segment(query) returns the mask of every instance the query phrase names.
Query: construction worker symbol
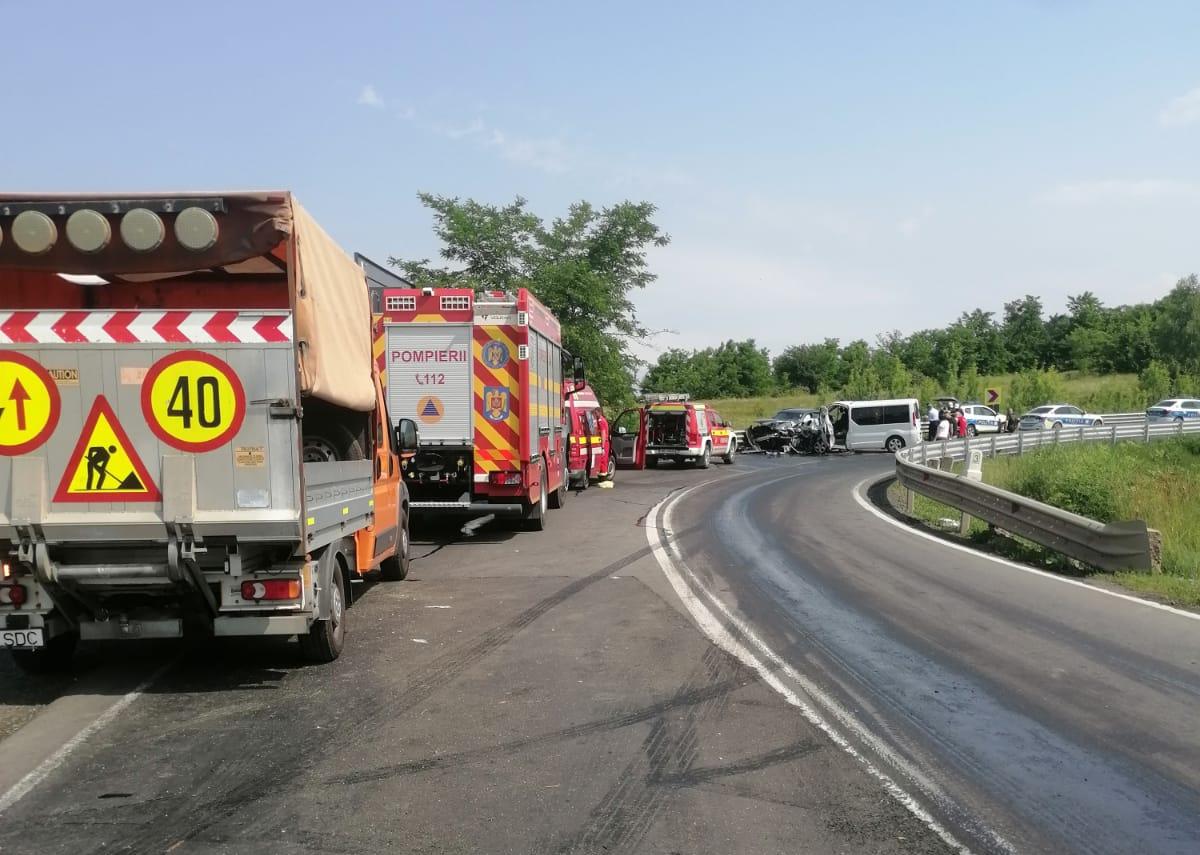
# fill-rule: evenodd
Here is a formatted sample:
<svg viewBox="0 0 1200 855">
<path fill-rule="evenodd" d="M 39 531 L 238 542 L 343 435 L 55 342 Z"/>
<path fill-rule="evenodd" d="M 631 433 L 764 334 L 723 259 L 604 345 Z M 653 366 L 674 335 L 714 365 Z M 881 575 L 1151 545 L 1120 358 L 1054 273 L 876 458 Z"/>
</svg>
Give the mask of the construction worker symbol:
<svg viewBox="0 0 1200 855">
<path fill-rule="evenodd" d="M 510 394 L 508 389 L 503 387 L 485 387 L 483 395 L 484 401 L 484 415 L 489 421 L 498 422 L 504 421 L 508 418 L 510 410 Z"/>
<path fill-rule="evenodd" d="M 445 411 L 443 403 L 437 396 L 425 396 L 418 401 L 417 412 L 417 416 L 420 421 L 425 424 L 430 425 L 436 424 L 442 420 Z"/>
<path fill-rule="evenodd" d="M 102 396 L 97 398 L 81 432 L 79 440 L 70 457 L 54 498 L 55 502 L 157 502 L 161 497 L 146 468 L 108 401 Z"/>
<path fill-rule="evenodd" d="M 483 346 L 482 351 L 482 358 L 485 365 L 489 368 L 495 370 L 502 369 L 508 363 L 510 356 L 509 350 L 505 344 L 497 340 L 493 339 Z"/>
</svg>

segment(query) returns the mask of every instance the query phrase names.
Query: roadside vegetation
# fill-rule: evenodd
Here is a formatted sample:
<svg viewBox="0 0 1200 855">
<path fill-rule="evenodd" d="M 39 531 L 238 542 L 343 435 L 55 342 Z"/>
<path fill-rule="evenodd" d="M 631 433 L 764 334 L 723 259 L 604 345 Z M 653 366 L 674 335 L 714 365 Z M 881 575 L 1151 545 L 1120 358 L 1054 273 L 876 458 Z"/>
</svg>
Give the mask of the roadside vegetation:
<svg viewBox="0 0 1200 855">
<path fill-rule="evenodd" d="M 1124 443 L 1114 446 L 1100 444 L 1054 447 L 1025 455 L 984 461 L 985 482 L 1103 522 L 1140 519 L 1162 533 L 1162 574 L 1132 571 L 1097 575 L 1153 598 L 1185 607 L 1200 608 L 1200 436 L 1147 444 Z M 986 524 L 975 519 L 967 536 L 973 543 L 1011 558 L 1072 575 L 1089 575 L 1091 571 L 1038 545 L 990 531 Z M 917 495 L 913 517 L 943 531 L 946 519 L 958 520 L 957 510 Z M 893 485 L 892 503 L 903 508 L 902 490 Z"/>
<path fill-rule="evenodd" d="M 684 392 L 699 400 L 729 401 L 724 409 L 742 423 L 782 408 L 832 400 L 916 397 L 925 403 L 941 393 L 981 401 L 988 387 L 1001 390 L 1000 406 L 1019 411 L 1058 399 L 1099 412 L 1138 410 L 1174 393 L 1195 394 L 1200 384 L 1200 279 L 1189 275 L 1156 302 L 1108 308 L 1090 291 L 1068 299 L 1067 312 L 1046 317 L 1039 297 L 1031 295 L 1005 304 L 1002 316 L 980 309 L 964 313 L 949 326 L 904 334 L 898 330 L 879 334 L 873 345 L 862 339 L 844 344 L 836 339 L 792 345 L 773 356 L 750 339 L 698 350 L 669 349 L 645 372 L 641 385 L 644 392 Z"/>
</svg>

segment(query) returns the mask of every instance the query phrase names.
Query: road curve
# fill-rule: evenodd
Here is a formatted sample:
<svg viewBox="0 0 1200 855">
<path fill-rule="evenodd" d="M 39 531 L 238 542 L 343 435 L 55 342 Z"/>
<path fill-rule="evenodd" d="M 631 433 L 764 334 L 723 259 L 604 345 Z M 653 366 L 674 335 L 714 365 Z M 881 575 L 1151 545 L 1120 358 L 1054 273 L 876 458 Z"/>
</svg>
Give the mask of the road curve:
<svg viewBox="0 0 1200 855">
<path fill-rule="evenodd" d="M 748 459 L 753 472 L 690 492 L 669 509 L 674 519 L 708 519 L 709 525 L 677 536 L 675 548 L 693 574 L 782 658 L 814 683 L 872 739 L 939 820 L 979 851 L 1200 852 L 1200 621 L 1023 570 L 923 539 L 867 511 L 852 495 L 855 484 L 888 474 L 891 458 L 865 455 L 810 461 Z"/>
</svg>

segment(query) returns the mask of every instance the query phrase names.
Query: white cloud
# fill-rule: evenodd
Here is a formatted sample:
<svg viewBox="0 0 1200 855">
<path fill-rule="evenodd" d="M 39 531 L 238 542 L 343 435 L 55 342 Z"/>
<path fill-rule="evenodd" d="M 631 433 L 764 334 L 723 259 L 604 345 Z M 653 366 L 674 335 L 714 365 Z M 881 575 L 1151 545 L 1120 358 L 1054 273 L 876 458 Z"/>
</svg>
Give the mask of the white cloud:
<svg viewBox="0 0 1200 855">
<path fill-rule="evenodd" d="M 1161 111 L 1159 115 L 1159 123 L 1166 127 L 1174 127 L 1192 124 L 1200 122 L 1200 86 L 1171 100 Z"/>
<path fill-rule="evenodd" d="M 378 109 L 383 108 L 385 105 L 383 98 L 377 92 L 373 85 L 367 84 L 362 89 L 357 99 L 357 103 L 360 105 Z"/>
<path fill-rule="evenodd" d="M 1113 201 L 1150 201 L 1172 199 L 1191 199 L 1200 198 L 1200 186 L 1190 182 L 1155 179 L 1126 180 L 1120 179 L 1104 179 L 1061 184 L 1056 187 L 1037 196 L 1037 200 L 1044 203 L 1068 205 L 1083 205 Z"/>
</svg>

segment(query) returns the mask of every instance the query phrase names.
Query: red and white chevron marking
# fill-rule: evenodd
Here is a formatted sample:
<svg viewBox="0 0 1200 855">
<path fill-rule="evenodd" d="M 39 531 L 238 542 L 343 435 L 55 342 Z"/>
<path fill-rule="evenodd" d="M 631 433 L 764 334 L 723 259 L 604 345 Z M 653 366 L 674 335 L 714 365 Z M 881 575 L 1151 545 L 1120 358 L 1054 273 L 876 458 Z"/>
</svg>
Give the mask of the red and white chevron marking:
<svg viewBox="0 0 1200 855">
<path fill-rule="evenodd" d="M 0 344 L 118 343 L 190 343 L 194 344 L 249 343 L 254 344 L 288 342 L 292 340 L 293 330 L 291 314 L 284 312 L 209 311 L 162 311 L 116 310 L 112 311 L 0 311 Z"/>
</svg>

